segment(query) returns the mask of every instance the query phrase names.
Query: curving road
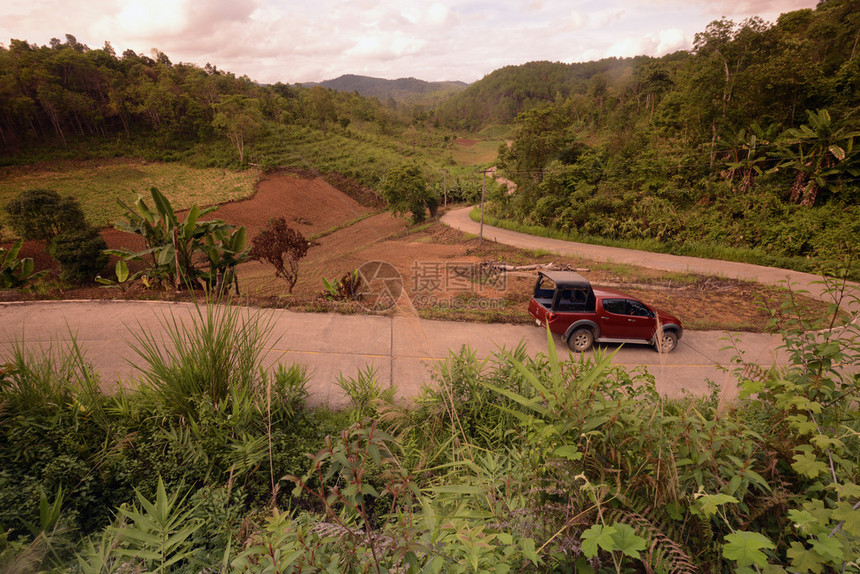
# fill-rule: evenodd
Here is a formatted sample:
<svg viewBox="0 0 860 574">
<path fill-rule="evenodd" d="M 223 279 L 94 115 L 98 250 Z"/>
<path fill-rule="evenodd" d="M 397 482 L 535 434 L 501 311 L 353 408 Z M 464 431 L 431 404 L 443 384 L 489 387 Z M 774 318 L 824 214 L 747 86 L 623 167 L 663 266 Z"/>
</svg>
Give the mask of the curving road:
<svg viewBox="0 0 860 574">
<path fill-rule="evenodd" d="M 605 262 L 625 263 L 660 270 L 676 272 L 691 272 L 721 276 L 771 285 L 785 285 L 787 281 L 798 288 L 809 291 L 809 295 L 820 300 L 832 302 L 832 298 L 826 293 L 820 277 L 812 274 L 744 263 L 699 258 L 579 243 L 535 236 L 490 226 L 484 224 L 484 238 L 507 245 L 530 250 L 545 250 L 565 256 L 575 256 Z M 471 220 L 469 214 L 473 206 L 450 210 L 441 217 L 442 223 L 461 231 L 475 235 L 479 234 L 480 224 Z M 860 297 L 860 285 L 851 282 L 848 289 L 856 297 Z M 858 306 L 854 300 L 851 306 L 845 308 L 852 312 L 858 312 Z"/>
</svg>

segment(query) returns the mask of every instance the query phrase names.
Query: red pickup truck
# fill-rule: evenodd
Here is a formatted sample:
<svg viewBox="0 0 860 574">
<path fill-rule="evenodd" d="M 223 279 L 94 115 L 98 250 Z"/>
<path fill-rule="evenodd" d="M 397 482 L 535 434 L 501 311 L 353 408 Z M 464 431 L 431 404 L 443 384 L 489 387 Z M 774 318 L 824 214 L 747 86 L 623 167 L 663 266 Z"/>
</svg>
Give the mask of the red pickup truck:
<svg viewBox="0 0 860 574">
<path fill-rule="evenodd" d="M 594 289 L 588 280 L 577 273 L 564 271 L 543 271 L 538 274 L 533 296 L 529 305 L 529 312 L 539 326 L 549 325 L 550 331 L 560 335 L 572 350 L 582 352 L 590 349 L 594 342 L 635 343 L 651 344 L 658 352 L 668 353 L 674 351 L 683 332 L 680 320 L 673 315 L 652 307 L 625 293 L 610 289 Z"/>
</svg>

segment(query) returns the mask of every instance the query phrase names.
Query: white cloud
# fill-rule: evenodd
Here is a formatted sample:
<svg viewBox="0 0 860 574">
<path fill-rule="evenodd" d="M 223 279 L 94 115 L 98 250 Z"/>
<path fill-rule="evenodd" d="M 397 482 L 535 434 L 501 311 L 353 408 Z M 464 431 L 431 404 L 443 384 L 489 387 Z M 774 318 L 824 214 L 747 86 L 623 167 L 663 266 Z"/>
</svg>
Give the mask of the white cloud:
<svg viewBox="0 0 860 574">
<path fill-rule="evenodd" d="M 426 45 L 426 41 L 422 39 L 413 37 L 403 33 L 396 32 L 392 34 L 384 33 L 366 36 L 360 39 L 356 45 L 346 50 L 344 54 L 349 57 L 368 58 L 374 60 L 390 60 L 417 53 Z"/>
<path fill-rule="evenodd" d="M 147 55 L 153 47 L 165 52 L 173 62 L 210 63 L 222 69 L 263 82 L 319 81 L 348 73 L 362 73 L 389 78 L 412 76 L 428 80 L 456 79 L 474 81 L 501 66 L 535 60 L 574 61 L 641 54 L 660 55 L 689 46 L 690 39 L 711 21 L 724 15 L 738 22 L 754 13 L 772 21 L 780 11 L 815 6 L 817 0 L 523 0 L 333 0 L 1 0 L 0 5 L 0 43 L 15 38 L 42 45 L 67 33 L 94 48 L 109 40 L 119 54 L 127 48 Z"/>
<path fill-rule="evenodd" d="M 630 57 L 638 55 L 645 55 L 657 57 L 682 49 L 689 48 L 691 44 L 690 40 L 681 29 L 673 28 L 660 31 L 656 33 L 635 37 L 626 38 L 610 46 L 605 55 L 619 57 Z"/>
<path fill-rule="evenodd" d="M 451 11 L 449 7 L 438 2 L 431 5 L 427 10 L 425 16 L 427 23 L 434 26 L 442 26 L 449 22 L 451 18 Z"/>
<path fill-rule="evenodd" d="M 577 11 L 573 11 L 569 16 L 566 28 L 568 30 L 578 30 L 583 28 L 587 25 L 588 21 L 588 15 L 584 13 Z"/>
<path fill-rule="evenodd" d="M 186 1 L 180 0 L 132 0 L 125 3 L 116 14 L 96 22 L 92 30 L 102 34 L 115 33 L 130 39 L 146 39 L 163 35 L 176 35 L 185 29 L 188 24 L 187 12 L 188 8 Z"/>
</svg>

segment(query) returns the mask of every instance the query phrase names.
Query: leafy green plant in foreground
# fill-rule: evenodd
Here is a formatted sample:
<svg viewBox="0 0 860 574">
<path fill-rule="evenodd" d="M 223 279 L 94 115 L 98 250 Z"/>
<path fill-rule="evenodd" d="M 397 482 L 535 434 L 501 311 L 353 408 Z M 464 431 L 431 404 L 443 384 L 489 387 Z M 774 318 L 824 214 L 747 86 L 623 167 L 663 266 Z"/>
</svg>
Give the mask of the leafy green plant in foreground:
<svg viewBox="0 0 860 574">
<path fill-rule="evenodd" d="M 23 354 L 3 371 L 0 404 L 0 521 L 9 533 L 0 546 L 0 560 L 29 556 L 68 564 L 68 545 L 77 545 L 83 571 L 107 571 L 125 561 L 152 571 L 179 555 L 170 570 L 303 571 L 307 570 L 440 572 L 515 571 L 642 572 L 849 572 L 857 569 L 860 513 L 857 326 L 842 322 L 837 306 L 847 294 L 836 286 L 833 315 L 829 323 L 810 325 L 790 299 L 776 314 L 790 364 L 768 370 L 740 363 L 741 397 L 733 402 L 720 401 L 720 394 L 671 400 L 659 395 L 648 372 L 623 370 L 604 354 L 560 358 L 550 337 L 546 353 L 530 357 L 521 347 L 482 359 L 467 348 L 450 355 L 412 409 L 380 399 L 371 368 L 352 381 L 357 408 L 335 415 L 303 408 L 305 373 L 299 368 L 262 369 L 253 352 L 225 341 L 265 340 L 240 311 L 197 310 L 187 327 L 176 315 L 165 319 L 176 333 L 166 343 L 153 338 L 147 343 L 161 353 L 154 369 L 141 364 L 143 376 L 170 381 L 165 387 L 152 384 L 111 397 L 82 391 L 97 380 L 91 372 L 37 367 L 37 357 Z M 177 544 L 172 554 L 161 535 L 125 536 L 124 528 L 142 529 L 151 513 L 140 500 L 171 509 Z M 42 523 L 62 525 L 51 542 L 56 559 L 35 543 L 31 526 Z M 63 493 L 58 519 L 52 507 L 60 486 Z M 183 503 L 184 483 L 199 490 Z M 126 505 L 111 526 L 108 510 Z M 205 386 L 215 372 L 227 385 Z M 292 499 L 279 489 L 284 483 L 294 485 Z M 175 340 L 185 351 L 167 352 Z"/>
<path fill-rule="evenodd" d="M 856 306 L 858 301 L 844 281 L 826 280 L 827 291 L 833 296 L 830 322 L 810 325 L 797 310 L 794 291 L 781 306 L 780 312 L 773 308 L 774 325 L 783 334 L 784 348 L 790 363 L 789 367 L 766 377 L 743 377 L 741 396 L 747 400 L 747 412 L 762 422 L 768 431 L 765 437 L 766 443 L 784 454 L 784 484 L 794 483 L 799 495 L 788 508 L 778 552 L 784 553 L 789 571 L 845 571 L 860 567 L 860 437 L 860 382 L 856 370 L 860 364 L 860 327 L 840 319 L 839 306 Z M 739 566 L 764 567 L 767 558 L 759 552 L 738 561 Z M 773 538 L 757 537 L 756 550 L 774 548 Z M 727 539 L 724 553 L 737 552 L 740 541 Z"/>
<path fill-rule="evenodd" d="M 48 272 L 44 271 L 35 272 L 34 262 L 32 258 L 28 258 L 18 259 L 18 255 L 23 245 L 23 239 L 19 239 L 9 249 L 0 247 L 0 288 L 7 289 L 20 287 L 44 275 Z"/>
</svg>

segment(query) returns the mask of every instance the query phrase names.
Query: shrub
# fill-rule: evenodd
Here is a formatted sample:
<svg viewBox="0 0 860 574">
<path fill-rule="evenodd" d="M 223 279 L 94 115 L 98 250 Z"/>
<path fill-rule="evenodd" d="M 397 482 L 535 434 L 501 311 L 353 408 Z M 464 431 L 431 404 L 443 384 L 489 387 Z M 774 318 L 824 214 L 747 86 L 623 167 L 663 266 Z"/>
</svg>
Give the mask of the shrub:
<svg viewBox="0 0 860 574">
<path fill-rule="evenodd" d="M 78 201 L 70 196 L 63 198 L 55 191 L 36 189 L 21 192 L 18 196 L 7 204 L 5 208 L 9 216 L 9 223 L 16 233 L 25 239 L 42 239 L 49 240 L 59 235 L 65 231 L 86 226 L 84 214 Z"/>
<path fill-rule="evenodd" d="M 64 232 L 53 239 L 49 246 L 49 254 L 61 264 L 61 277 L 67 281 L 76 282 L 90 281 L 104 269 L 109 259 L 108 255 L 103 251 L 107 249 L 107 244 L 97 229 L 90 227 L 86 227 L 76 230 L 72 229 Z"/>
<path fill-rule="evenodd" d="M 265 262 L 275 267 L 275 275 L 287 281 L 291 293 L 298 279 L 298 261 L 307 254 L 309 244 L 302 234 L 287 225 L 285 218 L 281 217 L 271 219 L 260 233 L 253 239 L 250 254 L 251 259 Z"/>
</svg>

